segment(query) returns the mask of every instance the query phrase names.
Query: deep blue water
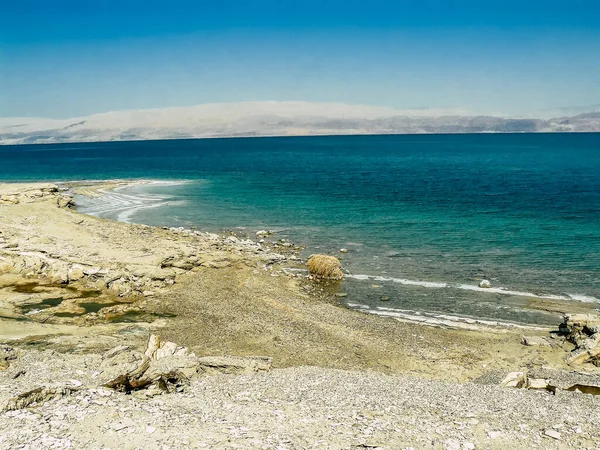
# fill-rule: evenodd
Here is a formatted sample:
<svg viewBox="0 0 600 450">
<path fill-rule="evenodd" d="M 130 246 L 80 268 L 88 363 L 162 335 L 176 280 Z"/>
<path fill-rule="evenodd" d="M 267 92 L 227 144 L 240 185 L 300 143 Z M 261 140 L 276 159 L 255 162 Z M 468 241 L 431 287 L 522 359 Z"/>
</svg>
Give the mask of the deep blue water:
<svg viewBox="0 0 600 450">
<path fill-rule="evenodd" d="M 353 273 L 419 281 L 452 283 L 444 288 L 409 286 L 392 281 L 348 279 L 342 289 L 351 292 L 348 301 L 376 306 L 529 322 L 552 322 L 556 317 L 528 309 L 528 296 L 467 291 L 461 284 L 476 285 L 481 278 L 489 278 L 495 286 L 532 293 L 600 299 L 600 134 L 484 134 L 476 135 L 426 135 L 220 139 L 13 146 L 0 146 L 0 180 L 66 180 L 132 178 L 193 181 L 177 186 L 136 187 L 128 192 L 137 195 L 158 194 L 173 202 L 157 208 L 128 211 L 131 221 L 158 225 L 193 226 L 215 231 L 242 227 L 252 234 L 259 229 L 277 229 L 278 235 L 309 246 L 306 253 L 322 251 L 338 254 L 339 248 L 347 248 L 343 263 Z M 390 295 L 391 301 L 382 305 L 380 296 Z"/>
</svg>

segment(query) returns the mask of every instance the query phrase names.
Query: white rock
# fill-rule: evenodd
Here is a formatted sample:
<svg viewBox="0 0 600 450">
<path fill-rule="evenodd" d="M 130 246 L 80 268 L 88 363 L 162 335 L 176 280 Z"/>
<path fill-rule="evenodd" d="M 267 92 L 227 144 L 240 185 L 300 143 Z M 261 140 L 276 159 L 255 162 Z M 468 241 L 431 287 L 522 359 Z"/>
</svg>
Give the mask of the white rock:
<svg viewBox="0 0 600 450">
<path fill-rule="evenodd" d="M 154 359 L 159 360 L 163 358 L 171 356 L 177 351 L 178 347 L 179 346 L 175 343 L 171 342 L 163 342 L 154 354 Z"/>
<path fill-rule="evenodd" d="M 449 450 L 461 450 L 461 445 L 459 441 L 455 439 L 448 439 L 444 441 L 444 449 Z"/>
<path fill-rule="evenodd" d="M 146 432 L 150 434 L 154 433 L 156 430 L 156 428 L 151 426 L 147 426 L 146 428 Z"/>
<path fill-rule="evenodd" d="M 345 248 L 343 248 L 339 250 L 341 251 L 339 252 L 344 253 L 348 253 L 348 250 Z"/>
<path fill-rule="evenodd" d="M 491 282 L 489 280 L 485 279 L 479 283 L 479 287 L 482 288 L 491 288 L 492 286 Z"/>
<path fill-rule="evenodd" d="M 83 273 L 86 275 L 96 275 L 98 274 L 103 270 L 99 267 L 84 267 L 83 269 Z"/>
<path fill-rule="evenodd" d="M 557 431 L 550 429 L 548 429 L 544 431 L 544 435 L 548 437 L 552 438 L 556 440 L 560 440 L 561 438 L 561 433 L 560 433 Z"/>
<path fill-rule="evenodd" d="M 523 386 L 525 382 L 524 372 L 510 372 L 499 385 L 506 387 L 515 387 L 519 388 Z"/>
<path fill-rule="evenodd" d="M 81 385 L 84 384 L 80 381 L 75 379 L 70 379 L 72 380 L 69 380 L 71 384 L 77 387 L 83 386 Z"/>
<path fill-rule="evenodd" d="M 546 379 L 542 379 L 528 378 L 527 383 L 527 385 L 526 385 L 528 389 L 547 389 L 550 383 L 550 381 Z"/>
</svg>

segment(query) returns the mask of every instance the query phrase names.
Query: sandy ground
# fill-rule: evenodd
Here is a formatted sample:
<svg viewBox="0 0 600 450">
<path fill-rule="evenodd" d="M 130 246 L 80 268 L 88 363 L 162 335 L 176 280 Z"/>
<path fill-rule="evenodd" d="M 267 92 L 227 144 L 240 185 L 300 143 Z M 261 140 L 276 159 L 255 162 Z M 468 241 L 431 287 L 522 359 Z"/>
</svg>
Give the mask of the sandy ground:
<svg viewBox="0 0 600 450">
<path fill-rule="evenodd" d="M 222 375 L 194 380 L 185 393 L 163 395 L 139 406 L 129 395 L 113 393 L 99 412 L 120 420 L 124 415 L 134 422 L 127 427 L 115 431 L 107 419 L 102 423 L 77 419 L 78 407 L 95 408 L 89 399 L 99 397 L 94 389 L 33 408 L 0 414 L 0 448 L 28 444 L 32 447 L 106 448 L 180 448 L 203 444 L 215 448 L 369 448 L 475 448 L 591 448 L 598 427 L 588 411 L 600 411 L 597 396 L 561 391 L 561 395 L 498 387 L 498 379 L 510 372 L 549 368 L 567 372 L 575 370 L 563 362 L 572 345 L 549 337 L 549 330 L 493 327 L 476 330 L 444 329 L 369 315 L 342 307 L 316 285 L 286 270 L 300 262 L 260 245 L 234 237 L 119 223 L 82 215 L 69 207 L 67 194 L 50 185 L 0 185 L 0 341 L 16 349 L 21 357 L 6 371 L 0 371 L 0 397 L 7 398 L 42 384 L 43 376 L 13 382 L 8 373 L 28 361 L 29 352 L 56 352 L 53 359 L 65 358 L 66 372 L 89 371 L 88 363 L 69 354 L 91 357 L 122 343 L 141 349 L 151 331 L 190 349 L 199 355 L 265 355 L 273 358 L 273 372 L 239 377 Z M 164 416 L 161 423 L 147 426 L 165 431 L 146 433 L 142 425 L 151 420 L 153 408 Z M 546 337 L 545 346 L 523 346 L 522 334 Z M 34 423 L 36 432 L 15 435 L 6 429 Z M 575 369 L 597 375 L 600 370 L 588 363 Z M 276 404 L 261 401 L 272 387 Z M 559 440 L 544 434 L 547 427 L 562 434 Z M 51 422 L 57 414 L 64 419 L 55 430 Z M 59 297 L 62 303 L 34 308 Z M 86 195 L 102 195 L 98 191 L 85 186 Z M 90 430 L 104 427 L 112 431 L 94 434 Z M 108 305 L 88 312 L 89 305 Z M 140 407 L 140 414 L 122 414 Z M 238 398 L 245 391 L 252 401 Z M 183 429 L 192 435 L 185 442 Z M 369 423 L 379 423 L 381 433 Z M 51 365 L 53 358 L 41 358 Z"/>
</svg>

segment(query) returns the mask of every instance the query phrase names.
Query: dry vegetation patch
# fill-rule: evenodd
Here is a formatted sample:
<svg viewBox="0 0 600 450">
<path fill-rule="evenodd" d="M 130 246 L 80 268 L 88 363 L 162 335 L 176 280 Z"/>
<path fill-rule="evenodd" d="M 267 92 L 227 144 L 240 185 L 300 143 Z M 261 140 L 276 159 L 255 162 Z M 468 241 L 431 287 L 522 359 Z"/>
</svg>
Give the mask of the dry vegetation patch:
<svg viewBox="0 0 600 450">
<path fill-rule="evenodd" d="M 342 266 L 339 260 L 335 256 L 322 255 L 312 255 L 307 263 L 309 273 L 317 278 L 332 279 L 339 280 L 343 278 Z"/>
</svg>

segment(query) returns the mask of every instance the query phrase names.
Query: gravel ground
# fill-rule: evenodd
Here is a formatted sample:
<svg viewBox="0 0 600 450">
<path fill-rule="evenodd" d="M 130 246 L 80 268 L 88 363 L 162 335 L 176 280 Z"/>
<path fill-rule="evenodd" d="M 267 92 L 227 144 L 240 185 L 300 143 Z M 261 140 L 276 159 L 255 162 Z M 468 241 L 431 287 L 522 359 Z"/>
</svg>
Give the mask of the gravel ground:
<svg viewBox="0 0 600 450">
<path fill-rule="evenodd" d="M 597 448 L 600 442 L 600 397 L 561 390 L 556 396 L 544 392 L 520 390 L 476 383 L 455 383 L 402 376 L 392 376 L 370 372 L 356 372 L 310 367 L 298 367 L 248 375 L 216 375 L 195 379 L 183 393 L 165 394 L 143 399 L 137 395 L 127 395 L 100 388 L 86 387 L 86 379 L 75 372 L 70 376 L 82 378 L 84 384 L 77 393 L 27 409 L 0 414 L 0 448 L 151 449 L 207 448 L 282 449 L 329 448 L 372 448 L 399 449 L 416 448 L 464 449 Z"/>
</svg>

